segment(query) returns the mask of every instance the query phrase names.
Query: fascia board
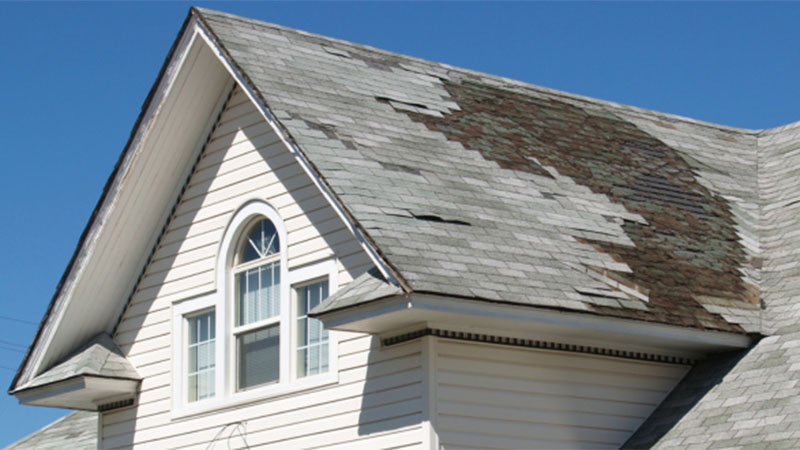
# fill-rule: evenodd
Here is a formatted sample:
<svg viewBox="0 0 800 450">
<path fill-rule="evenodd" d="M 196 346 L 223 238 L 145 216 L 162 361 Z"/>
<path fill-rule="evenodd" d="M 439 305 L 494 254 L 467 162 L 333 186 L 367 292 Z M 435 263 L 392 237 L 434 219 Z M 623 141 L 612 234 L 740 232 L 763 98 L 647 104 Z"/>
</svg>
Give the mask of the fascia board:
<svg viewBox="0 0 800 450">
<path fill-rule="evenodd" d="M 508 320 L 516 320 L 539 324 L 590 329 L 602 333 L 623 333 L 650 339 L 691 342 L 701 346 L 720 347 L 728 347 L 732 349 L 747 348 L 751 343 L 751 339 L 746 335 L 714 331 L 706 331 L 692 328 L 588 314 L 548 310 L 540 308 L 443 297 L 425 294 L 412 294 L 410 299 L 411 307 L 429 310 L 482 316 Z"/>
<path fill-rule="evenodd" d="M 95 243 L 112 210 L 121 188 L 138 154 L 142 140 L 150 129 L 162 102 L 169 93 L 197 34 L 197 19 L 189 13 L 144 103 L 124 149 L 107 181 L 100 198 L 80 238 L 77 246 L 57 287 L 54 295 L 20 366 L 9 388 L 9 394 L 32 378 L 40 369 L 41 363 L 56 329 L 61 326 L 61 320 L 70 302 L 72 289 L 83 272 L 95 249 Z"/>
<path fill-rule="evenodd" d="M 118 378 L 88 375 L 80 375 L 66 379 L 50 383 L 45 385 L 19 390 L 13 393 L 22 404 L 37 404 L 41 406 L 48 406 L 77 409 L 97 410 L 85 405 L 92 405 L 96 406 L 107 398 L 135 395 L 140 381 L 124 378 Z M 69 400 L 63 399 L 65 395 L 80 393 L 80 391 L 85 391 L 77 402 L 73 398 Z M 99 392 L 112 393 L 101 398 L 96 398 L 95 394 Z"/>
<path fill-rule="evenodd" d="M 576 333 L 591 337 L 593 342 L 645 349 L 661 348 L 666 352 L 699 358 L 708 352 L 717 352 L 746 348 L 752 343 L 748 335 L 705 330 L 609 317 L 577 312 L 550 310 L 533 306 L 503 304 L 478 300 L 413 293 L 407 295 L 391 297 L 325 314 L 319 317 L 329 328 L 351 331 L 364 331 L 368 322 L 383 317 L 389 323 L 402 323 L 387 319 L 392 316 L 417 319 L 419 326 L 445 326 L 456 331 L 491 332 L 493 328 L 509 335 L 522 330 L 546 330 L 550 333 L 564 332 L 563 339 L 575 339 Z M 401 334 L 399 329 L 380 330 L 380 335 Z M 479 329 L 475 323 L 490 322 L 494 325 Z M 476 319 L 473 324 L 467 325 L 470 317 Z M 407 333 L 409 323 L 401 325 Z M 555 338 L 555 333 L 540 336 Z"/>
<path fill-rule="evenodd" d="M 202 13 L 192 7 L 192 13 L 198 20 L 202 36 L 259 111 L 270 126 L 312 181 L 384 277 L 389 282 L 396 286 L 400 286 L 406 293 L 411 291 L 398 271 L 391 266 L 382 256 L 377 247 L 367 236 L 360 226 L 358 222 L 344 206 L 315 167 L 296 143 L 286 128 L 282 125 L 248 77 L 229 54 L 208 24 L 203 20 Z"/>
</svg>

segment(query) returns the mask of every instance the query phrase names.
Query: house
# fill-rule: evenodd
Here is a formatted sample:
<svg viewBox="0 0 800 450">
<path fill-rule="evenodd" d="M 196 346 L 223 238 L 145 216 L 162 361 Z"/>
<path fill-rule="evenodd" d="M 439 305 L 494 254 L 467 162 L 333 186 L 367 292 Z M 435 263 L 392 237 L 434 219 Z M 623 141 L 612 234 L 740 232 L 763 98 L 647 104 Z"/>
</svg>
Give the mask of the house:
<svg viewBox="0 0 800 450">
<path fill-rule="evenodd" d="M 97 412 L 97 445 L 104 448 L 212 448 L 216 446 L 280 448 L 573 448 L 796 447 L 800 437 L 800 309 L 795 304 L 800 278 L 796 170 L 800 165 L 800 124 L 767 130 L 735 129 L 573 95 L 208 10 L 191 9 L 9 391 L 23 403 Z"/>
</svg>

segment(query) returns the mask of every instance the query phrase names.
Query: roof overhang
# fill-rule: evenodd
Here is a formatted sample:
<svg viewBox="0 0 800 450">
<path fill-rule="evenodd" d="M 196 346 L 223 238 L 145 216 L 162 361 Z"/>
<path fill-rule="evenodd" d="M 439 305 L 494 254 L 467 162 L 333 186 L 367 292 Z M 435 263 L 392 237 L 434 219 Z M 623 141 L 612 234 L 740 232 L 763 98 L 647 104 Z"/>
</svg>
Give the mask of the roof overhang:
<svg viewBox="0 0 800 450">
<path fill-rule="evenodd" d="M 91 375 L 81 375 L 45 385 L 15 391 L 14 394 L 21 404 L 93 411 L 107 409 L 115 405 L 127 405 L 133 403 L 140 381 L 130 379 L 106 377 Z"/>
<path fill-rule="evenodd" d="M 328 328 L 345 331 L 362 332 L 388 337 L 406 334 L 414 330 L 429 328 L 506 337 L 537 340 L 584 346 L 588 345 L 631 352 L 654 354 L 694 360 L 701 359 L 710 354 L 745 348 L 751 344 L 751 338 L 747 335 L 682 327 L 639 321 L 604 317 L 588 313 L 570 312 L 426 294 L 413 293 L 376 300 L 368 303 L 318 315 Z"/>
<path fill-rule="evenodd" d="M 28 352 L 11 386 L 12 391 L 26 384 L 74 351 L 75 347 L 100 332 L 112 333 L 160 236 L 162 230 L 201 150 L 234 80 L 207 41 L 197 20 L 190 14 L 183 26 L 142 109 L 128 141 L 110 177 L 74 252 Z"/>
</svg>

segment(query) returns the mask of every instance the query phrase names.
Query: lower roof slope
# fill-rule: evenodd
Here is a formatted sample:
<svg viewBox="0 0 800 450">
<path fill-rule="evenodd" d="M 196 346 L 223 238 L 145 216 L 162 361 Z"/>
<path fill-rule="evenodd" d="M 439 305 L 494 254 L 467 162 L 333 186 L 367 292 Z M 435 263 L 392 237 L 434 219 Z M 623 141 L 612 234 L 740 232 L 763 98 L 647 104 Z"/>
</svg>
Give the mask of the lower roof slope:
<svg viewBox="0 0 800 450">
<path fill-rule="evenodd" d="M 9 445 L 6 450 L 28 449 L 47 450 L 60 450 L 64 449 L 77 450 L 95 450 L 98 446 L 98 430 L 97 425 L 98 419 L 97 412 L 75 411 L 31 434 Z"/>
<path fill-rule="evenodd" d="M 211 11 L 194 10 L 293 140 L 398 274 L 407 290 L 577 311 L 705 329 L 739 332 L 759 331 L 759 276 L 757 167 L 754 132 L 719 127 L 551 91 L 516 82 Z"/>
</svg>

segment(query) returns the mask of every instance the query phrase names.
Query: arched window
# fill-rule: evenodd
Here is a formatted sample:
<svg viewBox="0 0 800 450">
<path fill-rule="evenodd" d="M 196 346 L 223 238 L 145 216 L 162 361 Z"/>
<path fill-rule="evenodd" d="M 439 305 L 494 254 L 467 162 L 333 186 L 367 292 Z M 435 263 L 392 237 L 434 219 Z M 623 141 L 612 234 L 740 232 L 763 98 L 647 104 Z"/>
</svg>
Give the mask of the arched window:
<svg viewBox="0 0 800 450">
<path fill-rule="evenodd" d="M 268 218 L 260 217 L 248 225 L 237 246 L 232 271 L 232 278 L 234 282 L 234 330 L 237 360 L 237 391 L 268 383 L 280 381 L 281 262 L 280 257 L 280 238 L 274 225 Z"/>
<path fill-rule="evenodd" d="M 220 243 L 215 273 L 215 290 L 196 297 L 178 300 L 174 307 L 174 406 L 177 411 L 200 411 L 228 404 L 235 399 L 259 398 L 322 385 L 336 381 L 336 334 L 328 331 L 319 320 L 308 317 L 307 313 L 337 289 L 338 263 L 335 257 L 326 256 L 289 267 L 287 249 L 288 232 L 280 214 L 274 207 L 261 200 L 251 200 L 242 205 L 231 217 Z"/>
</svg>

